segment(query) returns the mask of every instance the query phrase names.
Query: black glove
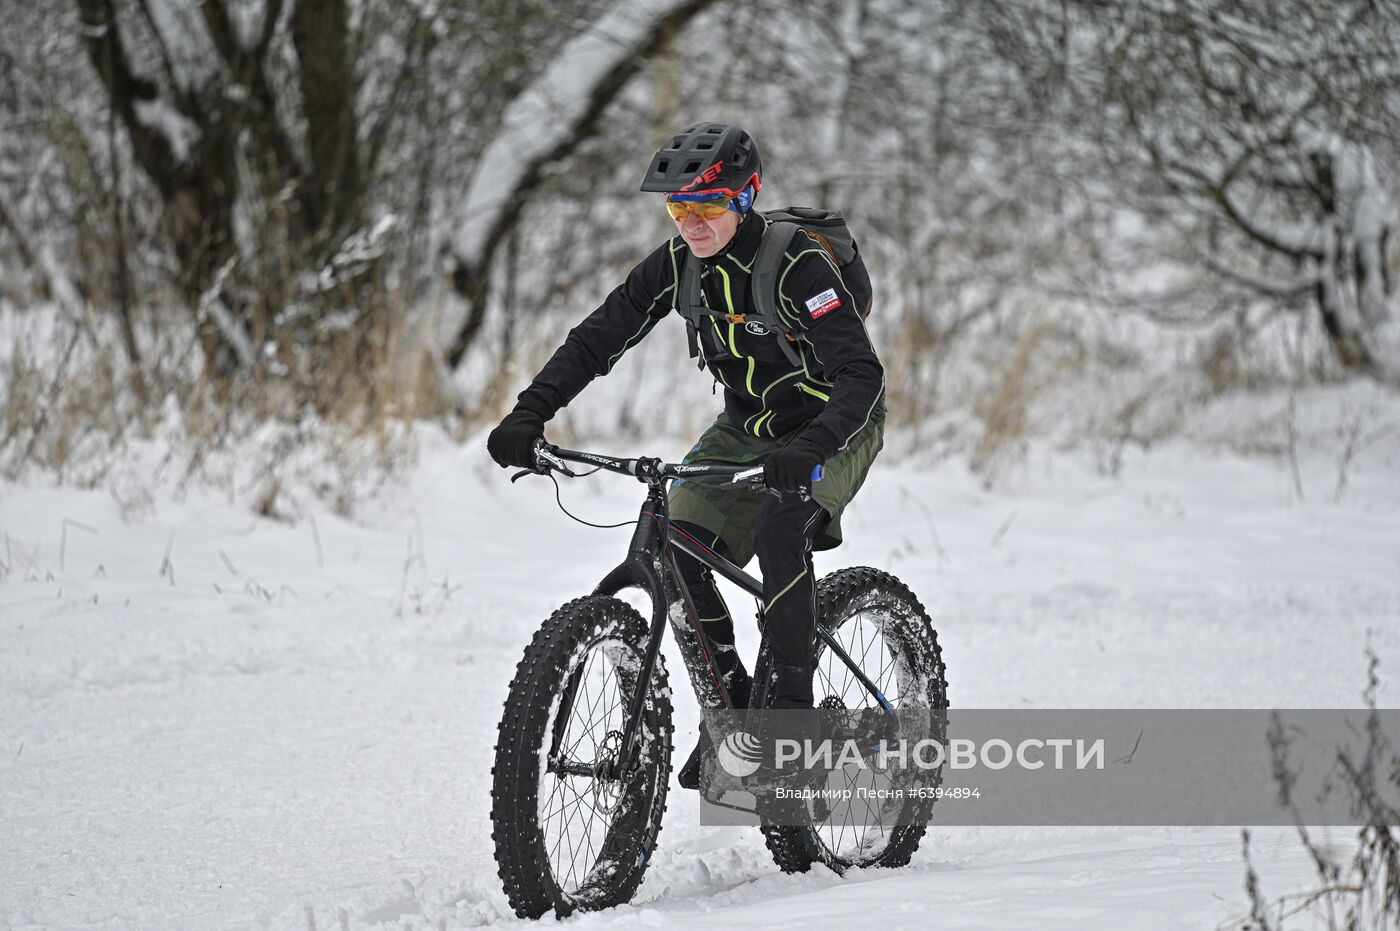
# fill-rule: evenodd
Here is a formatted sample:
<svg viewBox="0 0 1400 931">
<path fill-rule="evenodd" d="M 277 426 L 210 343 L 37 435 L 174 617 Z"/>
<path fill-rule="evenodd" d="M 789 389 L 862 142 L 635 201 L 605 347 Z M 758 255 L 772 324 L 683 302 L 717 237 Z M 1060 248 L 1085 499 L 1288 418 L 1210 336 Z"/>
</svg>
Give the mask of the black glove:
<svg viewBox="0 0 1400 931">
<path fill-rule="evenodd" d="M 532 411 L 516 408 L 488 435 L 487 448 L 493 460 L 503 468 L 514 467 L 535 470 L 534 446 L 537 440 L 542 439 L 544 432 L 544 421 L 538 414 Z"/>
<path fill-rule="evenodd" d="M 813 467 L 824 463 L 834 453 L 839 444 L 831 432 L 820 426 L 810 426 L 787 446 L 775 450 L 768 455 L 764 463 L 764 482 L 769 488 L 791 492 L 810 486 Z"/>
</svg>

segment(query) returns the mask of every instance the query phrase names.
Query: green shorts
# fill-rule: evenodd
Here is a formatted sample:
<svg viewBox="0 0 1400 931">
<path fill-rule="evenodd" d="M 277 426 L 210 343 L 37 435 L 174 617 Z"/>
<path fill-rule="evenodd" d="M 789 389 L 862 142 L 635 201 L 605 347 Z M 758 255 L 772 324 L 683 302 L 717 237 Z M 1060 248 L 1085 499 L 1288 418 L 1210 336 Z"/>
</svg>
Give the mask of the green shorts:
<svg viewBox="0 0 1400 931">
<path fill-rule="evenodd" d="M 672 519 L 688 521 L 715 533 L 741 567 L 753 558 L 757 515 L 765 493 L 697 480 L 673 482 L 668 501 Z M 825 550 L 837 546 L 842 540 L 840 517 L 864 481 L 870 467 L 883 445 L 885 409 L 881 398 L 867 423 L 842 450 L 823 465 L 823 479 L 812 484 L 812 495 L 830 517 L 814 540 L 814 550 Z M 768 453 L 793 441 L 802 429 L 774 439 L 755 437 L 738 428 L 722 412 L 682 460 L 687 464 L 745 464 L 761 462 Z"/>
</svg>

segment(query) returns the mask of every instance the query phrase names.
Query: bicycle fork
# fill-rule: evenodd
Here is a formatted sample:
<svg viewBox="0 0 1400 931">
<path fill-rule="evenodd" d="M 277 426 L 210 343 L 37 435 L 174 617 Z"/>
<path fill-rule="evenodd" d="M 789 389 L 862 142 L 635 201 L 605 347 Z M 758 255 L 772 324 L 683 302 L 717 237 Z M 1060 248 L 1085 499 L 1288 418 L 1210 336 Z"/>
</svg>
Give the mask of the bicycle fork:
<svg viewBox="0 0 1400 931">
<path fill-rule="evenodd" d="M 652 611 L 645 647 L 634 679 L 635 685 L 627 706 L 618 757 L 609 768 L 606 778 L 621 779 L 628 775 L 639 759 L 642 746 L 641 724 L 652 677 L 667 625 L 671 626 L 701 707 L 728 707 L 728 701 L 702 641 L 694 605 L 681 581 L 673 557 L 664 543 L 670 523 L 662 490 L 654 486 L 642 506 L 626 560 L 606 575 L 594 593 L 611 597 L 625 588 L 639 588 L 651 597 Z M 565 706 L 571 707 L 576 680 L 571 679 L 561 705 L 561 716 Z"/>
</svg>

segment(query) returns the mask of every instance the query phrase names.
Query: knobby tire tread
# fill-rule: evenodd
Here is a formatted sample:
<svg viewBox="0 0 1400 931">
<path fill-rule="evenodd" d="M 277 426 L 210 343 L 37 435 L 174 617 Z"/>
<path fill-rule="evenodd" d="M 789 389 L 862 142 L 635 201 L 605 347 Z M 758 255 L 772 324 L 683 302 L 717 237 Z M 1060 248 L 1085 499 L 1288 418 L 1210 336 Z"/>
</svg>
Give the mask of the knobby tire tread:
<svg viewBox="0 0 1400 931">
<path fill-rule="evenodd" d="M 550 739 L 550 714 L 556 694 L 563 688 L 571 658 L 596 637 L 599 628 L 632 647 L 639 658 L 647 639 L 648 625 L 632 607 L 615 598 L 591 595 L 572 600 L 557 610 L 540 626 L 516 667 L 498 730 L 492 786 L 491 822 L 499 876 L 510 904 L 520 918 L 538 918 L 553 909 L 558 918 L 577 910 L 597 910 L 629 901 L 642 881 L 656 844 L 664 814 L 671 766 L 672 708 L 664 658 L 659 655 L 651 678 L 648 705 L 642 723 L 653 722 L 657 737 L 643 752 L 642 766 L 655 767 L 649 809 L 631 848 L 637 859 L 630 869 L 619 869 L 607 886 L 590 893 L 585 900 L 573 899 L 562 892 L 553 876 L 538 814 L 540 757 L 545 753 Z"/>
<path fill-rule="evenodd" d="M 852 866 L 897 868 L 908 864 L 925 834 L 927 817 L 932 801 L 910 801 L 923 809 L 911 824 L 892 828 L 892 838 L 878 856 L 861 863 L 842 863 L 829 856 L 813 825 L 788 825 L 765 823 L 780 816 L 789 821 L 793 811 L 807 811 L 801 802 L 760 797 L 758 801 L 762 832 L 767 846 L 775 862 L 784 873 L 806 873 L 813 863 L 820 862 L 839 873 Z M 915 618 L 932 666 L 933 693 L 931 707 L 942 710 L 947 708 L 946 667 L 932 622 L 922 603 L 904 583 L 889 573 L 868 567 L 851 567 L 830 573 L 818 581 L 818 617 L 824 623 L 831 618 L 844 618 L 846 612 L 873 593 L 906 606 Z"/>
</svg>

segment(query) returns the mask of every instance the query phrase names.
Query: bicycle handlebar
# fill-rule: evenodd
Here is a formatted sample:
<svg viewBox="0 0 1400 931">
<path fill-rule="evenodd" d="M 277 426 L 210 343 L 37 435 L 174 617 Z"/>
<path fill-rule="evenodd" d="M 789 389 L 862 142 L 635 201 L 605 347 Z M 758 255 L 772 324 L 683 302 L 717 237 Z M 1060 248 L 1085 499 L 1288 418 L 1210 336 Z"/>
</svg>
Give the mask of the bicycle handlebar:
<svg viewBox="0 0 1400 931">
<path fill-rule="evenodd" d="M 578 474 L 568 468 L 566 462 L 584 463 L 622 474 L 628 474 L 646 482 L 674 479 L 715 477 L 729 479 L 731 483 L 765 487 L 762 480 L 763 466 L 725 465 L 693 465 L 681 463 L 668 463 L 656 458 L 619 458 L 557 447 L 541 439 L 535 445 L 536 472 L 556 471 L 571 476 Z M 821 481 L 824 468 L 819 464 L 813 467 L 811 482 Z"/>
</svg>

